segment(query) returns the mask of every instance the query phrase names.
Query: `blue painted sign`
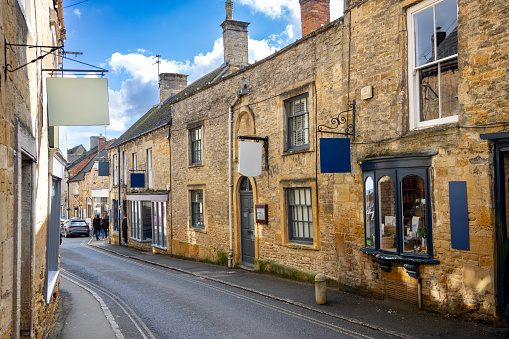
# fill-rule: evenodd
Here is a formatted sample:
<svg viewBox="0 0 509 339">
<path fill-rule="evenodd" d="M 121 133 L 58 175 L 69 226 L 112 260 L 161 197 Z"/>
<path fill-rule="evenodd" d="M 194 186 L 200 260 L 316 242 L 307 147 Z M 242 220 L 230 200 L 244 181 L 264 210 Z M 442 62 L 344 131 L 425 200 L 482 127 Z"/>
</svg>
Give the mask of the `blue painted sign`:
<svg viewBox="0 0 509 339">
<path fill-rule="evenodd" d="M 143 173 L 131 173 L 130 176 L 130 187 L 133 188 L 144 188 L 145 186 L 145 174 Z"/>
<path fill-rule="evenodd" d="M 464 250 L 469 251 L 469 233 L 468 216 L 467 193 L 467 186 L 466 181 L 451 181 L 449 184 L 449 193 L 450 215 L 451 241 L 451 247 L 454 249 Z"/>
<path fill-rule="evenodd" d="M 350 138 L 320 138 L 320 157 L 321 173 L 351 173 L 350 141 Z"/>
</svg>

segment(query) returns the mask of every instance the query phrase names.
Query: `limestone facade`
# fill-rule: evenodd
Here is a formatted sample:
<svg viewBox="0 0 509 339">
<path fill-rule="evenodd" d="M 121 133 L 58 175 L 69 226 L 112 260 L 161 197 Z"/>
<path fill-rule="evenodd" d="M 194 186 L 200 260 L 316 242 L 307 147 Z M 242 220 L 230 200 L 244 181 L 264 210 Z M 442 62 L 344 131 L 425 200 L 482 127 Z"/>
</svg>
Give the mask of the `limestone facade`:
<svg viewBox="0 0 509 339">
<path fill-rule="evenodd" d="M 60 184 L 63 174 L 65 159 L 57 145 L 49 145 L 46 103 L 43 94 L 43 85 L 48 74 L 40 70 L 58 68 L 59 62 L 58 53 L 26 66 L 22 66 L 49 51 L 41 48 L 27 48 L 26 45 L 59 46 L 65 39 L 65 33 L 61 1 L 50 1 L 44 0 L 35 2 L 2 0 L 0 4 L 0 33 L 2 37 L 0 62 L 2 71 L 0 77 L 0 201 L 0 291 L 0 338 L 42 338 L 47 335 L 58 298 L 58 221 L 60 214 Z"/>
<path fill-rule="evenodd" d="M 506 215 L 505 197 L 504 176 L 508 172 L 506 145 L 509 135 L 507 100 L 509 63 L 507 18 L 509 5 L 503 0 L 481 2 L 465 0 L 427 1 L 353 1 L 345 1 L 345 13 L 343 17 L 319 29 L 261 61 L 246 67 L 164 105 L 166 121 L 171 121 L 120 145 L 120 152 L 143 152 L 152 147 L 152 156 L 159 161 L 153 168 L 153 191 L 169 190 L 166 218 L 168 247 L 152 250 L 225 264 L 225 256 L 232 250 L 234 262 L 262 270 L 275 265 L 311 274 L 324 273 L 342 288 L 384 298 L 400 299 L 420 307 L 487 320 L 496 320 L 505 305 L 508 286 L 504 285 L 508 250 L 506 220 L 495 215 Z M 441 62 L 439 51 L 423 65 L 410 69 L 418 43 L 412 40 L 409 30 L 417 21 L 416 16 L 447 5 L 458 9 L 446 12 L 454 16 L 448 34 L 449 55 Z M 237 136 L 269 138 L 268 161 L 262 160 L 262 174 L 247 180 L 238 172 L 240 141 Z M 320 151 L 325 138 L 350 138 L 349 151 L 336 164 L 350 156 L 350 170 L 345 173 L 321 173 L 321 161 L 336 152 Z M 321 127 L 327 126 L 345 133 L 345 125 L 335 128 L 340 111 L 352 121 L 352 100 L 355 104 L 354 136 L 327 134 Z M 229 189 L 229 109 L 232 113 L 232 230 L 230 234 Z M 245 229 L 244 222 L 252 217 L 258 204 L 267 206 L 267 221 L 262 220 Z M 443 104 L 437 119 L 429 119 L 424 112 L 441 100 Z M 468 235 L 466 248 L 456 244 L 458 229 Z M 150 250 L 150 244 L 134 242 L 133 246 Z M 456 209 L 456 200 L 466 201 L 466 208 Z M 455 184 L 465 187 L 466 194 L 456 193 Z M 290 107 L 298 111 L 304 118 L 292 116 Z M 432 67 L 440 63 L 440 74 Z M 439 80 L 443 84 L 439 91 L 435 89 Z"/>
</svg>

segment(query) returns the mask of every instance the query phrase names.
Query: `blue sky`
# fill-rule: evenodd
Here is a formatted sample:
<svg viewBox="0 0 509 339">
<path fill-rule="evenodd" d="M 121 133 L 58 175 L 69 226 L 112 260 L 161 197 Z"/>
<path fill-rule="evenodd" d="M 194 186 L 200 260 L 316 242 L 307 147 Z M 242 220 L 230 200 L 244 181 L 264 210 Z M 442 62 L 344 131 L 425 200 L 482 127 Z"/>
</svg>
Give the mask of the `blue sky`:
<svg viewBox="0 0 509 339">
<path fill-rule="evenodd" d="M 69 58 L 108 69 L 110 126 L 68 127 L 68 148 L 81 144 L 88 150 L 90 136 L 105 134 L 108 139 L 118 137 L 142 115 L 159 102 L 158 76 L 155 55 L 161 55 L 160 72 L 187 74 L 190 83 L 223 64 L 222 29 L 220 25 L 226 17 L 225 0 L 189 0 L 179 1 L 87 0 L 63 0 L 66 33 L 65 50 L 71 52 L 83 52 L 80 56 L 67 55 Z M 248 22 L 249 48 L 249 63 L 260 60 L 301 37 L 299 0 L 234 0 L 233 19 Z M 343 9 L 343 0 L 331 0 L 331 21 L 341 17 Z M 64 59 L 64 69 L 88 67 Z"/>
</svg>

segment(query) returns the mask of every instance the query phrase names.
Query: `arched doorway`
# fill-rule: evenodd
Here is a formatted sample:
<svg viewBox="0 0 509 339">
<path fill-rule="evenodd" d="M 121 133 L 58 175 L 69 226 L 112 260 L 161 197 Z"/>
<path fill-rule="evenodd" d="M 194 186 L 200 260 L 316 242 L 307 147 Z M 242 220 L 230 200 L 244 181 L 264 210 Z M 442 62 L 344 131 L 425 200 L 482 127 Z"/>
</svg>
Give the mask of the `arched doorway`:
<svg viewBox="0 0 509 339">
<path fill-rule="evenodd" d="M 255 243 L 254 220 L 254 212 L 253 191 L 250 179 L 244 176 L 239 187 L 240 205 L 241 243 L 242 263 L 248 265 L 254 265 L 255 253 Z"/>
</svg>

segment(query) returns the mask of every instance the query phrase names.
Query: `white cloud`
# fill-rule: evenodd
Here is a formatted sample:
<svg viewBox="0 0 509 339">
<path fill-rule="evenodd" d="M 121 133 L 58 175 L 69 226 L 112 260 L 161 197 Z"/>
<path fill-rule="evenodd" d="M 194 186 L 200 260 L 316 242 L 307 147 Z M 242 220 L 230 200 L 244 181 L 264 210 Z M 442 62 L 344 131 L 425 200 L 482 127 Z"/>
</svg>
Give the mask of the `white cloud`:
<svg viewBox="0 0 509 339">
<path fill-rule="evenodd" d="M 239 3 L 237 4 L 248 6 L 253 11 L 262 13 L 269 17 L 273 19 L 289 16 L 296 18 L 300 18 L 300 6 L 298 0 L 239 0 L 235 2 Z"/>
<path fill-rule="evenodd" d="M 81 18 L 82 12 L 78 9 L 74 9 L 73 13 L 80 18 Z"/>
</svg>

